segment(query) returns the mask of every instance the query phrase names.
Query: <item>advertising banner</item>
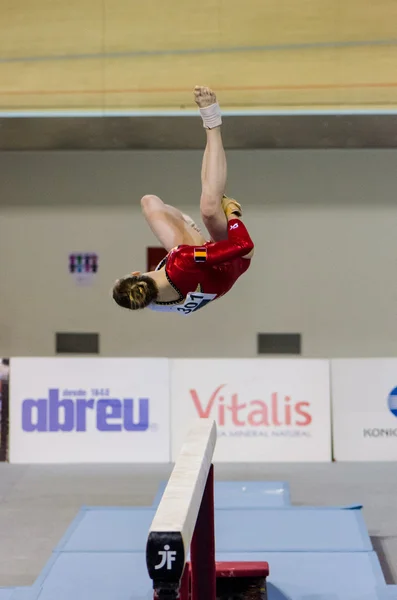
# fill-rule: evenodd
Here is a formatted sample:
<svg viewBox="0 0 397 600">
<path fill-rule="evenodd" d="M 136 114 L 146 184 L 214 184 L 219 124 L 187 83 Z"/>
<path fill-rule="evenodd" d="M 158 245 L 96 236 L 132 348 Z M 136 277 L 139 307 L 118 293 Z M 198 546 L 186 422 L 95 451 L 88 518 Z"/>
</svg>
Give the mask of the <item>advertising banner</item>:
<svg viewBox="0 0 397 600">
<path fill-rule="evenodd" d="M 397 461 L 397 359 L 340 359 L 331 361 L 334 450 L 335 459 L 339 461 Z"/>
<path fill-rule="evenodd" d="M 169 363 L 167 359 L 112 358 L 12 358 L 11 363 L 10 402 L 10 462 L 17 463 L 165 463 L 170 461 L 169 416 Z"/>
<path fill-rule="evenodd" d="M 279 462 L 306 461 L 315 462 L 331 460 L 331 437 L 329 361 L 292 359 L 277 360 L 255 359 L 183 359 L 171 361 L 172 459 L 176 458 L 192 421 L 198 417 L 215 419 L 217 423 L 218 439 L 215 454 L 215 462 Z"/>
<path fill-rule="evenodd" d="M 9 358 L 0 358 L 0 461 L 6 461 L 8 454 L 8 431 L 9 419 L 8 415 L 9 405 Z"/>
</svg>

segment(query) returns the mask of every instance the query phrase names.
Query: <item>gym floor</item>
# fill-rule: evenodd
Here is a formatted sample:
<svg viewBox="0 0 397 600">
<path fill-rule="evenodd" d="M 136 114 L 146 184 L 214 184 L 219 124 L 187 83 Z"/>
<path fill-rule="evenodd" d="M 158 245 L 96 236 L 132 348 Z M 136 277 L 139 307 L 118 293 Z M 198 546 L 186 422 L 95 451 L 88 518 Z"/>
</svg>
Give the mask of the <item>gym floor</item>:
<svg viewBox="0 0 397 600">
<path fill-rule="evenodd" d="M 121 506 L 151 505 L 160 481 L 168 478 L 172 467 L 161 465 L 56 465 L 30 466 L 1 463 L 0 471 L 0 586 L 25 586 L 33 583 L 47 561 L 53 549 L 82 505 Z M 397 491 L 397 465 L 393 463 L 335 463 L 331 464 L 282 464 L 218 465 L 215 469 L 215 477 L 220 480 L 281 480 L 290 482 L 292 504 L 298 505 L 325 506 L 363 504 L 366 523 L 381 562 L 387 583 L 397 584 L 397 524 L 396 513 Z"/>
<path fill-rule="evenodd" d="M 191 89 L 197 84 L 215 86 L 224 110 L 355 109 L 388 109 L 397 107 L 397 40 L 396 36 L 397 4 L 392 0 L 270 0 L 266 2 L 231 0 L 174 0 L 171 11 L 169 3 L 158 0 L 137 3 L 126 0 L 41 0 L 3 0 L 1 8 L 0 35 L 0 110 L 74 110 L 84 114 L 88 111 L 193 110 Z"/>
</svg>

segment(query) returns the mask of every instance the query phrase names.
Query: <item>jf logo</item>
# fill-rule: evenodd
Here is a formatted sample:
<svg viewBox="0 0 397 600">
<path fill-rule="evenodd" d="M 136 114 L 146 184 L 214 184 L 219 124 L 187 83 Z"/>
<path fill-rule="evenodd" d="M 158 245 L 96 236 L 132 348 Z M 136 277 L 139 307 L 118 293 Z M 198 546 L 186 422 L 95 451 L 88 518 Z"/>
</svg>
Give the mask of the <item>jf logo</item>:
<svg viewBox="0 0 397 600">
<path fill-rule="evenodd" d="M 156 571 L 157 570 L 164 568 L 166 566 L 167 571 L 172 569 L 172 564 L 176 559 L 176 551 L 174 551 L 170 550 L 170 546 L 169 545 L 165 545 L 163 551 L 159 551 L 158 553 L 160 558 L 160 562 L 154 567 Z"/>
<path fill-rule="evenodd" d="M 396 417 L 397 417 L 397 387 L 395 387 L 390 393 L 388 399 L 388 406 L 391 413 Z"/>
</svg>

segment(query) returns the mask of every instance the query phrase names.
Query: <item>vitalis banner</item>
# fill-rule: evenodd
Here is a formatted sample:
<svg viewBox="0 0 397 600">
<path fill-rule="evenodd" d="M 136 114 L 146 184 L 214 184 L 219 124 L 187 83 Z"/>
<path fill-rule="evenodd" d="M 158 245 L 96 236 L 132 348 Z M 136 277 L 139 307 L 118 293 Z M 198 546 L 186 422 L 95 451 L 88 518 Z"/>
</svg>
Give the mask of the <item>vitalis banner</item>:
<svg viewBox="0 0 397 600">
<path fill-rule="evenodd" d="M 329 362 L 324 360 L 209 359 L 183 359 L 171 361 L 172 452 L 173 460 L 177 456 L 186 433 L 194 418 L 215 418 L 218 428 L 218 439 L 214 460 L 221 462 L 239 462 L 327 461 L 331 461 L 331 438 Z"/>
</svg>

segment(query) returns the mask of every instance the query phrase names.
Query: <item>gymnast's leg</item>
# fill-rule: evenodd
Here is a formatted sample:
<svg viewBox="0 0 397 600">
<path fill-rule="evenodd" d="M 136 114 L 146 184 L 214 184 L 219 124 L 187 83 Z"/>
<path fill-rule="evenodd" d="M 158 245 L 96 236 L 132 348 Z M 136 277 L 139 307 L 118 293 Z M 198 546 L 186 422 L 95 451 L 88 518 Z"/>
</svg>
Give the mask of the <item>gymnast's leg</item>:
<svg viewBox="0 0 397 600">
<path fill-rule="evenodd" d="M 202 192 L 200 202 L 201 217 L 213 241 L 227 240 L 227 214 L 236 209 L 236 214 L 241 217 L 241 207 L 233 200 L 226 197 L 225 193 L 227 177 L 227 163 L 221 133 L 221 115 L 215 94 L 209 87 L 196 86 L 194 93 L 196 102 L 199 107 L 206 131 L 207 141 L 202 163 L 201 179 L 202 185 Z"/>
<path fill-rule="evenodd" d="M 200 230 L 189 216 L 184 214 L 176 208 L 166 204 L 156 195 L 145 195 L 141 200 L 141 205 L 143 213 L 152 231 L 159 241 L 162 246 L 168 251 L 177 246 L 182 244 L 193 245 L 202 245 L 206 241 Z"/>
<path fill-rule="evenodd" d="M 206 128 L 206 146 L 203 157 L 201 175 L 202 191 L 200 201 L 200 208 L 202 219 L 213 241 L 219 241 L 227 238 L 227 220 L 224 212 L 222 208 L 222 199 L 225 193 L 227 174 L 227 163 L 221 134 L 220 117 L 219 120 L 214 122 L 214 127 L 209 129 L 203 121 Z M 214 92 L 207 87 L 197 86 L 194 91 L 195 100 L 200 109 L 204 109 L 212 106 L 216 104 L 217 100 Z"/>
</svg>

